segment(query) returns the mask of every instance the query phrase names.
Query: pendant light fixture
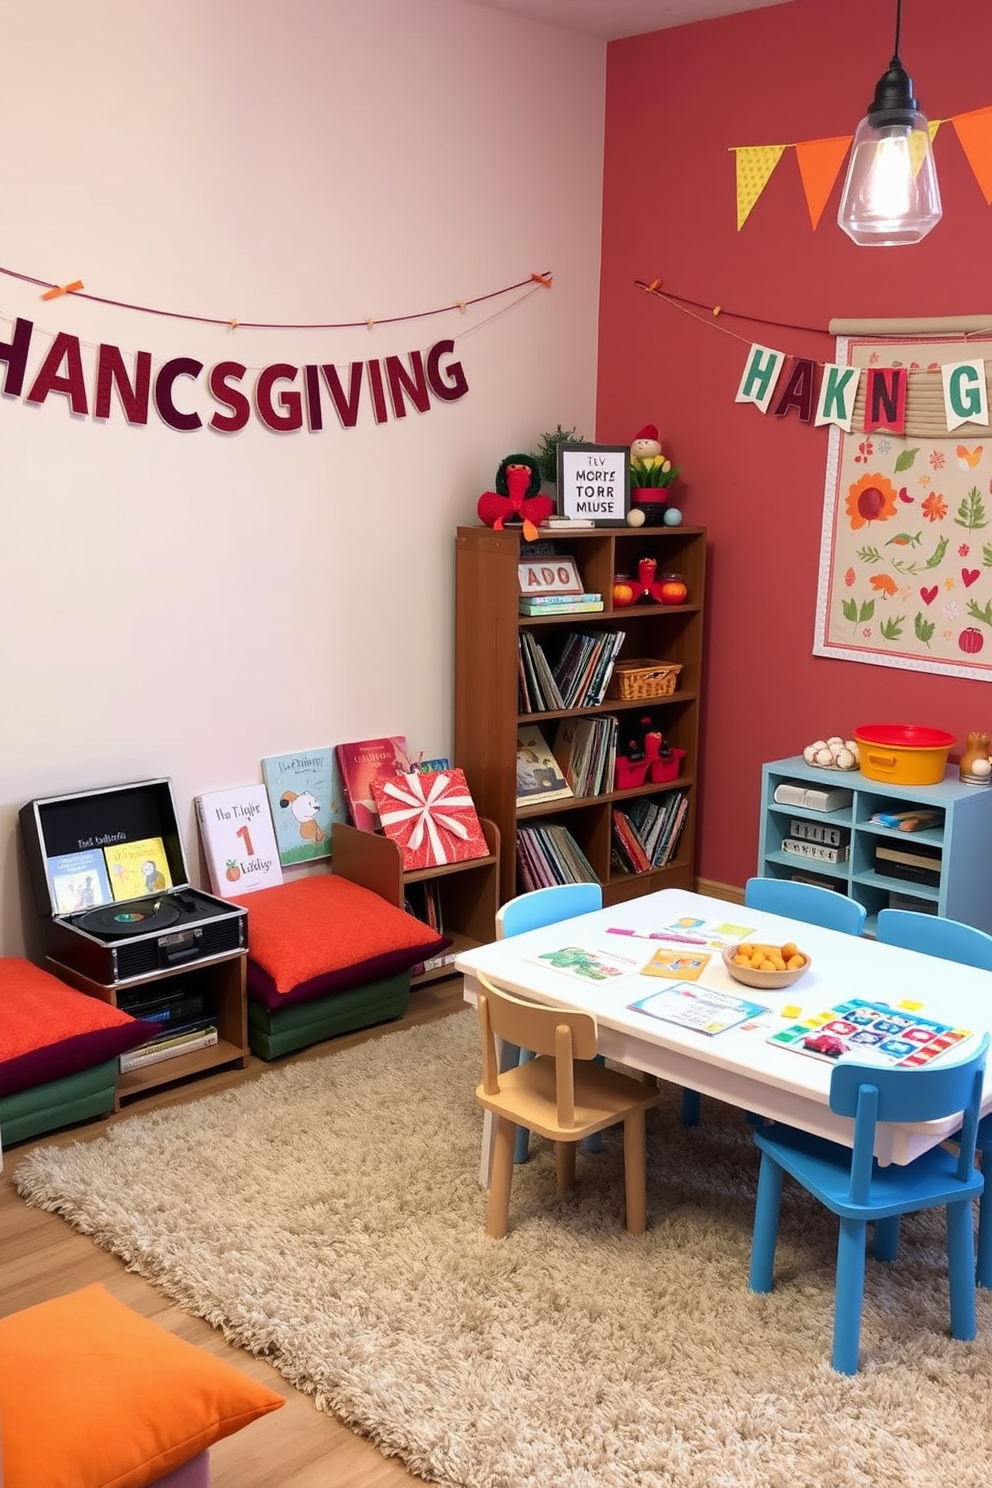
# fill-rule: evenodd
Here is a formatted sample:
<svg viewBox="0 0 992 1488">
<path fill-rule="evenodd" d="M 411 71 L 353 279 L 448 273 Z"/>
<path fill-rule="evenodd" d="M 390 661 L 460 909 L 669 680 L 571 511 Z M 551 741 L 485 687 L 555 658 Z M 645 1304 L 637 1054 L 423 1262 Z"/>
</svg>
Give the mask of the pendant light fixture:
<svg viewBox="0 0 992 1488">
<path fill-rule="evenodd" d="M 927 119 L 919 110 L 911 81 L 899 58 L 902 0 L 896 0 L 896 29 L 894 53 L 887 72 L 878 80 L 872 104 L 854 134 L 838 216 L 839 225 L 857 245 L 892 246 L 920 242 L 941 219 L 942 211 Z"/>
</svg>

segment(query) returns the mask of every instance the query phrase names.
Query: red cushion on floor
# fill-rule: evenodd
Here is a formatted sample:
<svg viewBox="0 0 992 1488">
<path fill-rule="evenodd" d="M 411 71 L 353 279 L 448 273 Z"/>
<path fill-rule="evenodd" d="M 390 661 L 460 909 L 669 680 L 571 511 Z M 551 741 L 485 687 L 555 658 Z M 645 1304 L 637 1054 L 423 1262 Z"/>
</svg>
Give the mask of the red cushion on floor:
<svg viewBox="0 0 992 1488">
<path fill-rule="evenodd" d="M 156 1024 L 134 1018 L 98 998 L 69 987 L 53 975 L 20 957 L 0 957 L 0 1095 L 8 1095 L 91 1068 L 156 1036 L 161 1030 Z"/>
<path fill-rule="evenodd" d="M 320 979 L 324 991 L 333 990 L 326 980 L 341 972 L 344 981 L 338 990 L 398 973 L 439 952 L 451 941 L 374 893 L 333 874 L 320 874 L 252 893 L 247 903 L 249 959 L 266 974 L 264 978 L 249 978 L 257 997 L 260 983 L 270 983 L 276 997 L 274 1002 L 264 996 L 258 999 L 277 1007 L 297 987 Z"/>
</svg>

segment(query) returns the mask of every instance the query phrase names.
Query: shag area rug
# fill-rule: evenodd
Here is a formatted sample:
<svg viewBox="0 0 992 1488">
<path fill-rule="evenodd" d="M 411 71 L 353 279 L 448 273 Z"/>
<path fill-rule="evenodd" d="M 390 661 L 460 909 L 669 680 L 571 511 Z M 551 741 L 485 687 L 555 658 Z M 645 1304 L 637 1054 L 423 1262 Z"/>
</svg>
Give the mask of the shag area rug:
<svg viewBox="0 0 992 1488">
<path fill-rule="evenodd" d="M 992 1388 L 992 1293 L 979 1293 L 979 1341 L 950 1341 L 942 1220 L 925 1215 L 904 1220 L 899 1260 L 884 1267 L 869 1260 L 859 1376 L 841 1377 L 829 1369 L 836 1231 L 820 1209 L 787 1183 L 774 1294 L 749 1295 L 747 1277 L 757 1161 L 743 1113 L 704 1099 L 701 1127 L 682 1128 L 674 1089 L 649 1118 L 649 1232 L 635 1239 L 622 1228 L 622 1145 L 611 1132 L 600 1154 L 579 1154 L 577 1189 L 557 1195 L 552 1152 L 542 1141 L 514 1178 L 510 1234 L 501 1242 L 484 1237 L 486 1197 L 477 1185 L 481 1116 L 473 1098 L 480 1062 L 475 1014 L 469 1011 L 273 1072 L 233 1090 L 124 1121 L 93 1141 L 31 1150 L 17 1166 L 13 1181 L 27 1202 L 56 1212 L 241 1347 L 269 1360 L 285 1378 L 431 1483 L 469 1488 L 858 1488 L 978 1488 L 988 1482 Z"/>
</svg>

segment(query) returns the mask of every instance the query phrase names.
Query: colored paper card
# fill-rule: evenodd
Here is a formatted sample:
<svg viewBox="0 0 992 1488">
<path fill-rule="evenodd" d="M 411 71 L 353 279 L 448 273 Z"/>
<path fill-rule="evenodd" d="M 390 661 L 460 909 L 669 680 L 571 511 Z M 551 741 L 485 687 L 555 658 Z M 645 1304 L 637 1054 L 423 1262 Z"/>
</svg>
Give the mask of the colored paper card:
<svg viewBox="0 0 992 1488">
<path fill-rule="evenodd" d="M 266 757 L 261 763 L 281 865 L 288 866 L 330 856 L 333 790 L 332 773 L 333 754 L 330 746 Z"/>
<path fill-rule="evenodd" d="M 103 848 L 114 901 L 135 899 L 150 894 L 160 893 L 172 888 L 172 880 L 163 840 L 160 836 L 131 842 L 117 843 Z"/>
<path fill-rule="evenodd" d="M 711 959 L 708 953 L 670 948 L 659 948 L 643 968 L 643 974 L 676 980 L 694 981 L 698 979 Z"/>
<path fill-rule="evenodd" d="M 70 853 L 47 858 L 47 872 L 57 913 L 63 915 L 72 914 L 113 902 L 113 896 L 103 852 L 98 849 Z"/>
<path fill-rule="evenodd" d="M 632 1010 L 712 1036 L 769 1012 L 766 1006 L 726 993 L 683 983 L 662 989 L 629 1005 Z"/>
<path fill-rule="evenodd" d="M 621 977 L 634 974 L 641 970 L 641 960 L 609 949 L 581 944 L 566 946 L 528 958 L 532 963 L 556 970 L 585 982 L 600 983 L 609 982 Z"/>
</svg>

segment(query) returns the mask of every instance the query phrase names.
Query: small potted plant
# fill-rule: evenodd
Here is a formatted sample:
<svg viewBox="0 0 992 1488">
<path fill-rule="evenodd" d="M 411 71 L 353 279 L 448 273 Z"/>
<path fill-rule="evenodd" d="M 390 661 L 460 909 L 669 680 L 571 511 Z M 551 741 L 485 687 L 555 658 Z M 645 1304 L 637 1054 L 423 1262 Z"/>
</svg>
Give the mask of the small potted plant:
<svg viewBox="0 0 992 1488">
<path fill-rule="evenodd" d="M 585 437 L 573 427 L 564 429 L 559 423 L 554 430 L 541 434 L 535 456 L 542 482 L 555 487 L 558 479 L 558 446 L 562 443 L 582 443 Z"/>
<path fill-rule="evenodd" d="M 650 424 L 642 429 L 631 444 L 631 508 L 642 512 L 646 525 L 657 525 L 662 522 L 667 505 L 667 489 L 681 472 L 663 452 L 656 426 Z"/>
</svg>

